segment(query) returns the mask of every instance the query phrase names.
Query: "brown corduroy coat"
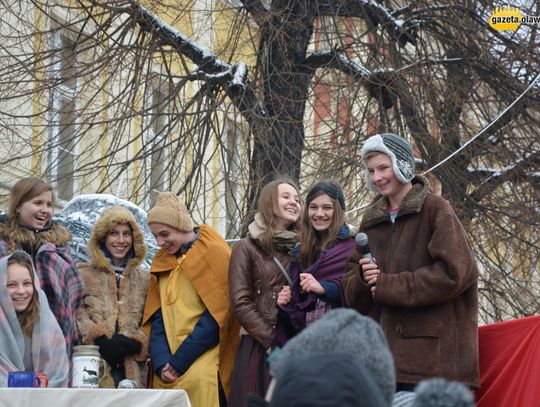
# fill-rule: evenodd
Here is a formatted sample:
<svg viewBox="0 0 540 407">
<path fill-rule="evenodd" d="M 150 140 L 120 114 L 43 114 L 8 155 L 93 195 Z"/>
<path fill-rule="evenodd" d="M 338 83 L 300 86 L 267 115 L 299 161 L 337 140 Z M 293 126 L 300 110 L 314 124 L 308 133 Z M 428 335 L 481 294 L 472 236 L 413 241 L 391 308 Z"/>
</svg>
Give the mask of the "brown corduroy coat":
<svg viewBox="0 0 540 407">
<path fill-rule="evenodd" d="M 360 229 L 368 235 L 370 249 L 381 271 L 376 285 L 374 298 L 360 275 L 361 271 L 358 260 L 362 257 L 357 248 L 348 261 L 348 272 L 343 282 L 343 286 L 346 302 L 361 313 L 371 316 L 381 324 L 394 357 L 398 383 L 415 383 L 431 377 L 439 377 L 462 382 L 474 387 L 479 385 L 477 323 L 478 303 L 477 282 L 479 273 L 467 235 L 453 210 L 446 200 L 430 192 L 429 183 L 425 177 L 416 177 L 413 181 L 413 186 L 402 202 L 395 223 L 390 222 L 386 197 L 378 196 L 366 210 Z"/>
<path fill-rule="evenodd" d="M 136 381 L 140 387 L 144 387 L 146 380 L 146 361 L 148 357 L 148 338 L 141 328 L 145 300 L 150 280 L 150 272 L 140 266 L 146 256 L 147 250 L 142 231 L 131 214 L 122 208 L 111 208 L 99 218 L 95 225 L 88 246 L 91 262 L 78 264 L 78 269 L 85 282 L 86 288 L 83 300 L 78 310 L 77 323 L 82 344 L 94 344 L 95 339 L 104 335 L 110 339 L 116 331 L 117 324 L 119 333 L 142 343 L 142 349 L 139 354 L 125 357 L 124 364 L 126 378 Z M 118 224 L 130 224 L 133 234 L 134 256 L 127 263 L 120 280 L 119 289 L 117 288 L 116 275 L 108 259 L 101 248 L 101 244 L 108 232 Z M 100 383 L 100 387 L 114 387 L 114 382 L 107 367 L 107 374 Z"/>
</svg>

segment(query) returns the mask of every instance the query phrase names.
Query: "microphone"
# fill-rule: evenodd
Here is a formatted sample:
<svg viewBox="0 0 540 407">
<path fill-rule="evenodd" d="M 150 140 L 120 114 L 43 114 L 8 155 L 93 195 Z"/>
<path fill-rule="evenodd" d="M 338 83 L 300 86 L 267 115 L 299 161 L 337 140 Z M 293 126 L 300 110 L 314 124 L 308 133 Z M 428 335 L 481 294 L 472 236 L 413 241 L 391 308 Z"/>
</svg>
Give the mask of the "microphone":
<svg viewBox="0 0 540 407">
<path fill-rule="evenodd" d="M 367 258 L 372 264 L 373 262 L 373 258 L 370 249 L 368 245 L 368 236 L 364 233 L 358 233 L 355 238 L 356 244 L 363 258 Z"/>
</svg>

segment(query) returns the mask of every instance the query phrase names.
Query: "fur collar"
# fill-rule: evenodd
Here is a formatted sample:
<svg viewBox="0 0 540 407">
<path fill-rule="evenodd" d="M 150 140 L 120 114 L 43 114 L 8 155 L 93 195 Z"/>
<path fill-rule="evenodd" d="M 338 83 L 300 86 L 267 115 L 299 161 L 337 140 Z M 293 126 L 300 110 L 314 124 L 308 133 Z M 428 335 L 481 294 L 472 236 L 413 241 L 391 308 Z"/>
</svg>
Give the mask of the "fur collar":
<svg viewBox="0 0 540 407">
<path fill-rule="evenodd" d="M 133 239 L 134 257 L 128 260 L 125 269 L 130 269 L 138 266 L 145 260 L 147 253 L 147 247 L 144 241 L 144 236 L 142 231 L 131 212 L 125 208 L 117 207 L 112 207 L 104 211 L 96 222 L 93 229 L 88 245 L 88 249 L 92 263 L 95 267 L 108 270 L 114 272 L 112 268 L 110 259 L 106 257 L 101 247 L 101 245 L 109 231 L 119 224 L 129 224 L 133 233 Z"/>
<path fill-rule="evenodd" d="M 4 222 L 0 222 L 0 238 L 4 239 L 7 241 L 14 241 L 15 244 L 25 246 L 29 246 L 37 249 L 47 243 L 52 243 L 59 247 L 66 246 L 71 240 L 71 235 L 67 228 L 57 222 L 52 221 L 50 227 L 40 231 L 36 231 L 15 225 L 8 221 Z"/>
<path fill-rule="evenodd" d="M 423 176 L 416 176 L 412 181 L 412 188 L 406 195 L 401 203 L 398 214 L 400 216 L 409 213 L 416 213 L 420 211 L 427 196 L 431 189 L 430 184 L 427 178 Z M 387 198 L 379 194 L 373 200 L 367 208 L 362 219 L 362 228 L 366 228 L 383 221 L 389 221 L 388 202 Z"/>
</svg>

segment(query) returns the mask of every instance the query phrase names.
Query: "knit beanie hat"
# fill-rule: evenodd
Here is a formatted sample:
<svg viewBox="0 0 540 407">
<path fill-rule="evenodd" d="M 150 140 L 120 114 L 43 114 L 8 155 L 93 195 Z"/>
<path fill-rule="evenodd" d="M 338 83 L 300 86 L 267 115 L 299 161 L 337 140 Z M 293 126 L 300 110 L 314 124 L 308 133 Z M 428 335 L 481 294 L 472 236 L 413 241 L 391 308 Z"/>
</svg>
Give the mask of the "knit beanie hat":
<svg viewBox="0 0 540 407">
<path fill-rule="evenodd" d="M 413 154 L 412 145 L 405 139 L 393 133 L 383 133 L 369 137 L 365 142 L 360 153 L 362 160 L 371 152 L 378 152 L 383 153 L 390 157 L 396 178 L 402 183 L 407 183 L 411 181 L 415 174 L 415 159 Z M 371 191 L 376 191 L 369 178 L 369 174 L 366 167 L 365 174 L 366 184 Z"/>
<path fill-rule="evenodd" d="M 192 231 L 194 227 L 191 217 L 185 206 L 175 194 L 171 192 L 161 192 L 153 208 L 150 209 L 147 214 L 147 220 L 148 224 L 155 223 L 159 223 L 167 225 L 184 232 Z"/>
<path fill-rule="evenodd" d="M 474 407 L 475 403 L 473 394 L 464 383 L 447 381 L 441 378 L 435 378 L 426 380 L 420 382 L 415 389 L 415 398 L 411 406 L 414 407 L 427 407 L 431 406 L 444 407 Z"/>
<path fill-rule="evenodd" d="M 270 403 L 270 407 L 326 407 L 330 406 L 351 407 L 384 407 L 388 405 L 384 399 L 378 386 L 374 381 L 369 372 L 355 354 L 337 352 L 305 355 L 293 355 L 285 361 L 280 379 L 276 381 L 275 388 Z"/>
<path fill-rule="evenodd" d="M 328 180 L 326 181 L 320 181 L 313 185 L 309 191 L 306 197 L 306 202 L 311 202 L 317 194 L 321 191 L 326 194 L 333 199 L 337 200 L 342 209 L 345 210 L 346 208 L 345 200 L 342 189 L 338 183 L 332 180 Z"/>
<path fill-rule="evenodd" d="M 464 383 L 449 381 L 442 378 L 433 378 L 419 382 L 414 392 L 404 391 L 400 391 L 396 393 L 393 400 L 392 407 L 475 407 L 475 402 L 473 394 Z"/>
<path fill-rule="evenodd" d="M 352 309 L 340 308 L 331 311 L 298 334 L 287 343 L 282 350 L 270 364 L 270 371 L 273 377 L 279 382 L 284 371 L 285 362 L 294 355 L 309 355 L 317 353 L 341 352 L 357 356 L 359 361 L 367 370 L 379 388 L 388 405 L 391 405 L 395 390 L 395 369 L 393 359 L 381 327 L 371 318 L 362 315 Z"/>
</svg>

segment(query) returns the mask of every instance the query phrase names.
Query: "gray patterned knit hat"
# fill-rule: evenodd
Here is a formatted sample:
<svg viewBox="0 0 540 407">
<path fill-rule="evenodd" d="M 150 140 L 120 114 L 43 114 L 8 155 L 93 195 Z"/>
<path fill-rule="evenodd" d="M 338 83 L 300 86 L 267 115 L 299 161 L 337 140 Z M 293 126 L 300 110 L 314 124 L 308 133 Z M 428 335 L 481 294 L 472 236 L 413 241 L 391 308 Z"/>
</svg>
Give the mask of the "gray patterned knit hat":
<svg viewBox="0 0 540 407">
<path fill-rule="evenodd" d="M 365 142 L 360 153 L 362 160 L 371 152 L 378 152 L 383 153 L 390 157 L 396 177 L 401 183 L 408 183 L 414 178 L 415 172 L 415 161 L 411 144 L 403 138 L 393 133 L 383 133 L 369 137 Z M 365 174 L 366 184 L 371 191 L 376 191 L 371 182 L 366 168 Z"/>
<path fill-rule="evenodd" d="M 339 352 L 354 354 L 367 370 L 380 390 L 388 405 L 391 404 L 396 388 L 395 368 L 393 358 L 388 346 L 385 336 L 380 325 L 371 318 L 360 314 L 352 309 L 338 308 L 332 310 L 287 342 L 279 354 L 274 357 L 270 364 L 270 374 L 279 382 L 286 369 L 286 362 L 294 355 L 309 355 L 318 353 Z"/>
</svg>

